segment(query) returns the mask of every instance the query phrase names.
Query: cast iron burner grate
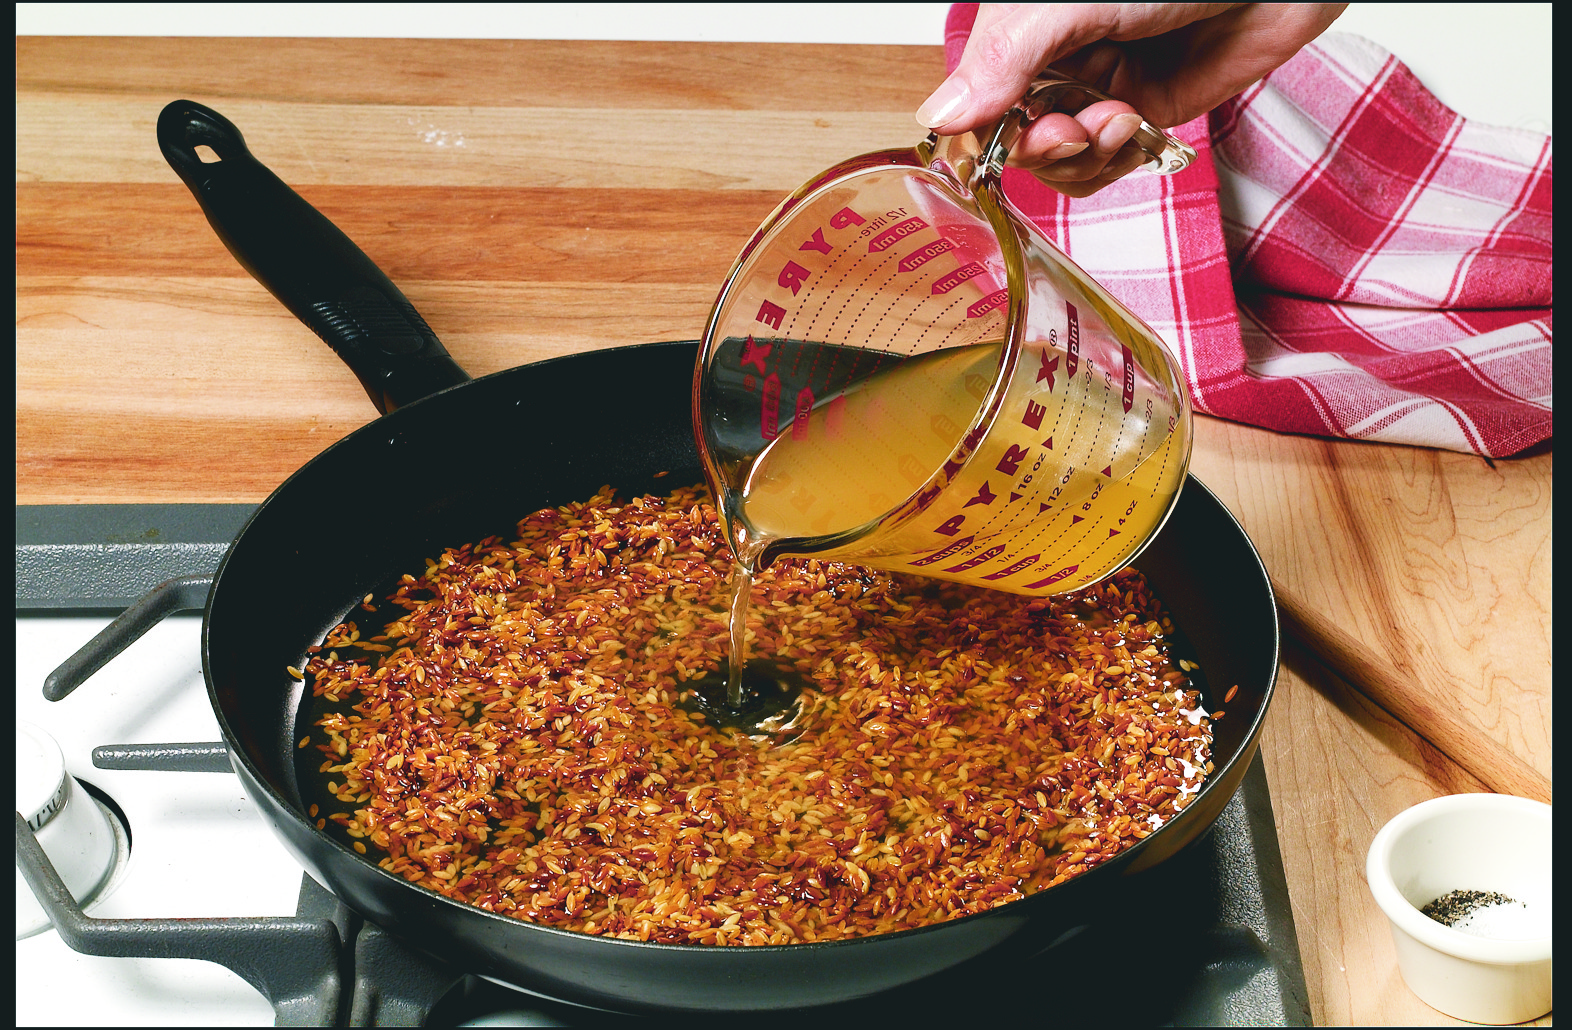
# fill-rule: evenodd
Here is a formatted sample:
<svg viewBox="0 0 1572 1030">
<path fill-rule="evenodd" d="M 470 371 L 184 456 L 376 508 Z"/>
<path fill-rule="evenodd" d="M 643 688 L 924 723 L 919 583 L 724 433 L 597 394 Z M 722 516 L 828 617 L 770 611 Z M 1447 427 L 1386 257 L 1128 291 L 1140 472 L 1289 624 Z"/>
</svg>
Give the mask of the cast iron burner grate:
<svg viewBox="0 0 1572 1030">
<path fill-rule="evenodd" d="M 854 1021 L 969 1022 L 985 1012 L 989 1020 L 1128 1025 L 1310 1025 L 1309 1009 L 1264 768 L 1257 755 L 1238 790 L 1210 831 L 1179 855 L 1130 880 L 1128 890 L 1090 921 L 1021 959 L 987 954 L 895 991 L 827 1008 L 743 1015 L 750 1026 L 801 1026 L 807 1019 L 847 1026 Z M 414 950 L 358 915 L 304 874 L 295 917 L 99 920 L 82 915 L 19 814 L 16 860 L 69 946 L 92 955 L 206 958 L 234 969 L 273 1003 L 277 1025 L 509 1025 L 644 1026 L 692 1022 L 694 1016 L 652 1017 L 591 1010 L 498 985 Z M 102 610 L 124 607 L 154 576 L 211 575 L 246 511 L 239 506 L 85 506 L 68 509 L 17 508 L 17 610 Z M 230 768 L 223 744 L 99 747 L 95 766 L 220 771 Z M 145 601 L 149 620 L 201 601 L 205 591 L 192 580 Z M 79 661 L 67 690 L 104 663 L 108 654 Z"/>
<path fill-rule="evenodd" d="M 965 1021 L 985 1010 L 991 1019 L 1093 1025 L 1111 1018 L 1130 1026 L 1311 1025 L 1304 983 L 1276 843 L 1264 770 L 1259 758 L 1211 831 L 1180 855 L 1137 878 L 1128 894 L 1091 924 L 1062 936 L 1034 955 L 1005 961 L 988 954 L 893 992 L 815 1010 L 746 1015 L 749 1026 L 802 1026 L 805 1019 L 848 1025 L 861 1020 Z M 202 958 L 228 965 L 260 990 L 274 1006 L 278 1025 L 411 1026 L 501 1025 L 652 1026 L 669 1020 L 585 1009 L 492 983 L 409 948 L 387 932 L 358 916 L 309 876 L 303 874 L 295 918 L 96 920 L 82 914 L 18 817 L 17 861 L 73 949 L 99 955 Z M 190 769 L 178 758 L 170 768 Z"/>
</svg>

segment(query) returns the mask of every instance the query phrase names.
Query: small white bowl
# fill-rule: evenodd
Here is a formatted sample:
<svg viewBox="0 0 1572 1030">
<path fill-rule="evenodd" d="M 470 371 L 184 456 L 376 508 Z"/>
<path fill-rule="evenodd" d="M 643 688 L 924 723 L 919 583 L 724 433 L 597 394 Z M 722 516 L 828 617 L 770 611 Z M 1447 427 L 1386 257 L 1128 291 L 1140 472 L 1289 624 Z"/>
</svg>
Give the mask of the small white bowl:
<svg viewBox="0 0 1572 1030">
<path fill-rule="evenodd" d="M 16 810 L 26 815 L 40 845 L 73 895 L 85 907 L 100 898 L 116 866 L 118 840 L 107 812 L 68 775 L 60 748 L 46 730 L 19 720 L 16 725 Z M 50 927 L 51 922 L 18 869 L 16 873 L 16 938 L 20 940 Z"/>
<path fill-rule="evenodd" d="M 1420 999 L 1443 1013 L 1476 1023 L 1503 1025 L 1534 1019 L 1552 1010 L 1551 919 L 1551 805 L 1499 794 L 1460 794 L 1426 801 L 1397 815 L 1374 837 L 1365 870 L 1372 895 L 1390 921 L 1402 978 Z M 1421 913 L 1421 907 L 1455 890 L 1496 892 L 1522 903 L 1526 910 L 1513 911 L 1518 933 L 1535 934 L 1514 940 L 1484 937 L 1449 927 Z"/>
</svg>

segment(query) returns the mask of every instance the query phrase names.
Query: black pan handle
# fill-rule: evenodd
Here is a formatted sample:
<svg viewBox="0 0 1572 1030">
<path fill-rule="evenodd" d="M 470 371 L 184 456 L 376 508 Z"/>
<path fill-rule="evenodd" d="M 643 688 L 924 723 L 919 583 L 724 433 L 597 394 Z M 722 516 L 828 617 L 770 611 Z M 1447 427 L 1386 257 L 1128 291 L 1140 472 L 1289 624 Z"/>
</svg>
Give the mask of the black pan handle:
<svg viewBox="0 0 1572 1030">
<path fill-rule="evenodd" d="M 252 155 L 237 127 L 217 112 L 189 100 L 177 100 L 162 109 L 156 133 L 165 158 L 195 196 L 220 240 L 251 275 L 340 355 L 358 377 L 375 405 L 383 413 L 469 379 L 404 295 L 349 238 Z M 206 147 L 215 159 L 205 160 L 198 147 Z"/>
</svg>

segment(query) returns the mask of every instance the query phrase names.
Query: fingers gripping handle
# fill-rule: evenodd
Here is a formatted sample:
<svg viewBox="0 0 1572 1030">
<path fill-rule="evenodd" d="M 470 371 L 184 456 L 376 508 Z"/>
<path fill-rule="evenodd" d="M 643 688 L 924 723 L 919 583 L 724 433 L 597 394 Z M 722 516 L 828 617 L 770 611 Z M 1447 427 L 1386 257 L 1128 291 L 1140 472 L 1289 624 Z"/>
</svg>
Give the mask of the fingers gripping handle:
<svg viewBox="0 0 1572 1030">
<path fill-rule="evenodd" d="M 1051 71 L 1032 83 L 1023 99 L 1006 114 L 995 130 L 978 164 L 978 173 L 1000 176 L 1010 151 L 1030 124 L 1049 113 L 1060 112 L 1073 114 L 1096 102 L 1115 99 L 1107 94 L 1080 81 L 1056 75 Z M 1184 170 L 1197 156 L 1194 149 L 1169 133 L 1143 120 L 1127 145 L 1138 147 L 1144 154 L 1143 166 L 1156 174 L 1167 175 Z"/>
<path fill-rule="evenodd" d="M 170 103 L 159 116 L 157 134 L 162 154 L 198 200 L 214 231 L 240 264 L 284 305 L 336 351 L 361 380 L 373 402 L 382 413 L 469 379 L 402 293 L 350 239 L 253 156 L 237 127 L 217 112 L 190 100 Z M 216 159 L 206 157 L 198 148 L 207 148 Z"/>
</svg>

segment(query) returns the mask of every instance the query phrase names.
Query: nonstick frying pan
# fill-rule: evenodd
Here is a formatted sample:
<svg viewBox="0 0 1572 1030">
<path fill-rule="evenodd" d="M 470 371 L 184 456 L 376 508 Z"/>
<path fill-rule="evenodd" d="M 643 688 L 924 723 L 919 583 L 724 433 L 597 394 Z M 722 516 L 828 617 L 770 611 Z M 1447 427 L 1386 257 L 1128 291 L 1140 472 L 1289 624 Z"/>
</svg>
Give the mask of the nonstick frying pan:
<svg viewBox="0 0 1572 1030">
<path fill-rule="evenodd" d="M 905 985 L 993 949 L 1036 947 L 1122 894 L 1208 829 L 1238 787 L 1256 750 L 1278 663 L 1278 627 L 1267 575 L 1242 529 L 1208 490 L 1191 479 L 1165 529 L 1137 562 L 1169 609 L 1213 688 L 1239 687 L 1215 729 L 1214 772 L 1190 806 L 1138 845 L 1071 881 L 986 913 L 909 931 L 852 940 L 776 947 L 714 947 L 633 942 L 544 927 L 489 913 L 411 885 L 314 826 L 304 811 L 294 745 L 311 730 L 297 724 L 303 686 L 286 673 L 361 601 L 448 547 L 509 531 L 521 517 L 542 507 L 586 499 L 608 482 L 626 496 L 702 480 L 689 407 L 696 342 L 646 344 L 561 357 L 470 381 L 398 290 L 353 243 L 252 156 L 236 126 L 201 104 L 177 100 L 158 119 L 159 145 L 240 263 L 346 359 L 384 415 L 326 450 L 280 486 L 241 529 L 207 596 L 202 642 L 205 679 L 236 773 L 270 825 L 304 866 L 358 912 L 420 949 L 486 976 L 565 1000 L 628 1010 L 765 1010 L 833 1003 Z M 209 147 L 219 160 L 203 162 L 197 146 Z"/>
</svg>

